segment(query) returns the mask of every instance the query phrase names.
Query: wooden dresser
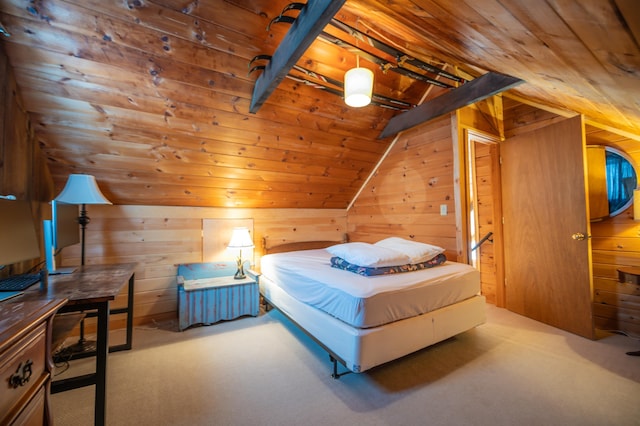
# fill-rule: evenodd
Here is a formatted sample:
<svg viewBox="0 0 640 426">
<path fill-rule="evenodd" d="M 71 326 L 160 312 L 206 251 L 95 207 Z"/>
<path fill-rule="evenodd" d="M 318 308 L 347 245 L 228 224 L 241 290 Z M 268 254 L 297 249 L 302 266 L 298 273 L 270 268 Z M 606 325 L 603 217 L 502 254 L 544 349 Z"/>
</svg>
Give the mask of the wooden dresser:
<svg viewBox="0 0 640 426">
<path fill-rule="evenodd" d="M 51 377 L 53 366 L 51 355 L 51 342 L 53 317 L 57 310 L 66 303 L 66 299 L 22 301 L 18 298 L 0 303 L 0 425 L 48 425 L 52 423 L 51 411 L 49 406 Z"/>
</svg>

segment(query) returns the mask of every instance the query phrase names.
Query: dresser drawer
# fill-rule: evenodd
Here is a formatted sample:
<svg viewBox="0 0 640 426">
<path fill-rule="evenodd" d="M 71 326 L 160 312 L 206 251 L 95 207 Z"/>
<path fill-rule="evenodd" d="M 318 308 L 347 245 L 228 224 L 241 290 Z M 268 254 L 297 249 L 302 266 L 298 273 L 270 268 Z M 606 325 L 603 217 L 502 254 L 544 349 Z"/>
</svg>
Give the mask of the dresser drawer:
<svg viewBox="0 0 640 426">
<path fill-rule="evenodd" d="M 0 355 L 0 423 L 3 423 L 3 416 L 12 414 L 26 403 L 25 399 L 34 393 L 33 387 L 42 385 L 42 377 L 49 373 L 45 370 L 46 348 L 46 323 L 43 322 Z"/>
<path fill-rule="evenodd" d="M 29 403 L 15 420 L 12 424 L 12 426 L 40 426 L 45 425 L 45 397 L 46 393 L 44 385 L 40 389 Z"/>
</svg>

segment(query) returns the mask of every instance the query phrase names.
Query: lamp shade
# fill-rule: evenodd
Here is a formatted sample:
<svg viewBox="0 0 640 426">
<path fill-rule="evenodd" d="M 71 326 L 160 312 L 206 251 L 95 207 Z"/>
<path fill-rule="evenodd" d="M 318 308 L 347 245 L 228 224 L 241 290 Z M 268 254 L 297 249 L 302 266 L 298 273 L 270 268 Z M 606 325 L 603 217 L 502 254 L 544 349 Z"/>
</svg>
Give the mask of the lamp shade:
<svg viewBox="0 0 640 426">
<path fill-rule="evenodd" d="M 95 177 L 91 175 L 81 174 L 70 174 L 65 186 L 55 199 L 57 201 L 69 204 L 112 204 L 101 192 L 97 184 Z"/>
<path fill-rule="evenodd" d="M 355 107 L 363 107 L 369 104 L 372 96 L 374 75 L 372 71 L 366 68 L 356 67 L 346 72 L 344 79 L 344 92 L 345 102 L 348 106 Z"/>
<path fill-rule="evenodd" d="M 238 249 L 253 248 L 254 246 L 253 242 L 249 233 L 249 229 L 245 227 L 239 227 L 233 229 L 231 239 L 227 247 L 229 249 Z"/>
</svg>

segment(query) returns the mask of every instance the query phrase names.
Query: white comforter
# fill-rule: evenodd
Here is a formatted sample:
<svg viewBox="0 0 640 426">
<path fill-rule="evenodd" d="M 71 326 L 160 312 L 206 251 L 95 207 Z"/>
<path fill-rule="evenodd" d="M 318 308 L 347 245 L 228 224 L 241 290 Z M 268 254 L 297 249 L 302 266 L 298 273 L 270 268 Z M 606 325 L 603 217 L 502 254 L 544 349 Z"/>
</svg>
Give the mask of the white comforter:
<svg viewBox="0 0 640 426">
<path fill-rule="evenodd" d="M 349 324 L 361 328 L 373 327 L 425 313 L 474 296 L 480 292 L 479 271 L 468 265 L 448 261 L 442 265 L 429 269 L 404 273 L 368 277 L 331 267 L 330 262 L 331 255 L 324 249 L 273 254 L 263 256 L 261 262 L 261 274 L 280 286 L 283 290 L 300 301 L 320 309 Z"/>
</svg>

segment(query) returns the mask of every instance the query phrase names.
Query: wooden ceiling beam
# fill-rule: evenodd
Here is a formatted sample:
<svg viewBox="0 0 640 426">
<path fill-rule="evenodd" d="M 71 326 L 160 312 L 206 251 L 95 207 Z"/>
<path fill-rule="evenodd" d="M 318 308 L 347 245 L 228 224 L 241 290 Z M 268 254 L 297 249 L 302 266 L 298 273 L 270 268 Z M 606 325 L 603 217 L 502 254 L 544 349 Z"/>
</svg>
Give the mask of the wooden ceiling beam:
<svg viewBox="0 0 640 426">
<path fill-rule="evenodd" d="M 254 114 L 262 105 L 280 83 L 287 75 L 293 66 L 300 58 L 347 0 L 316 0 L 310 2 L 304 7 L 278 47 L 263 72 L 256 81 L 249 111 Z"/>
<path fill-rule="evenodd" d="M 377 139 L 383 139 L 438 117 L 502 92 L 523 83 L 523 80 L 506 75 L 493 72 L 489 72 L 457 88 L 451 90 L 412 109 L 392 118 Z"/>
</svg>

